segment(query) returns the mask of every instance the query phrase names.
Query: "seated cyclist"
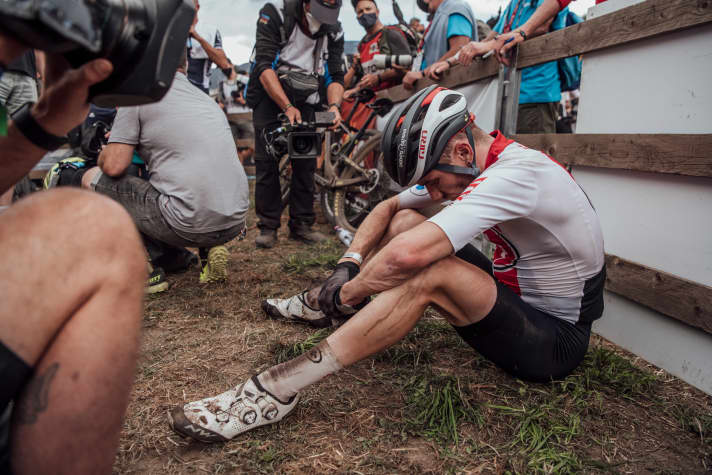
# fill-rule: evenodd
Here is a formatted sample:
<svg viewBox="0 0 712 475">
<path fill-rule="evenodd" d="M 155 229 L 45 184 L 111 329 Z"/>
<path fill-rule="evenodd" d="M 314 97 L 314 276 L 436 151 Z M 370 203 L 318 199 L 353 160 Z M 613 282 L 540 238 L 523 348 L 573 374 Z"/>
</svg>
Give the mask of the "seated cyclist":
<svg viewBox="0 0 712 475">
<path fill-rule="evenodd" d="M 415 325 L 429 305 L 436 306 L 461 337 L 478 352 L 515 377 L 534 382 L 562 378 L 578 366 L 587 351 L 592 321 L 602 316 L 605 273 L 603 242 L 598 218 L 585 193 L 562 166 L 543 153 L 523 146 L 495 132 L 489 136 L 474 124 L 462 94 L 434 85 L 418 93 L 394 110 L 384 130 L 382 149 L 388 174 L 401 185 L 410 187 L 397 196 L 380 203 L 363 222 L 347 252 L 322 287 L 299 299 L 299 305 L 283 307 L 273 302 L 275 314 L 294 320 L 306 320 L 310 312 L 325 318 L 339 318 L 353 314 L 342 326 L 309 352 L 254 376 L 222 394 L 180 406 L 170 413 L 171 427 L 180 433 L 205 442 L 225 441 L 255 427 L 279 421 L 295 409 L 302 388 L 400 341 Z M 497 246 L 492 263 L 467 243 L 482 232 Z M 428 220 L 414 210 L 447 200 L 452 203 Z M 361 272 L 362 257 L 368 257 Z"/>
</svg>

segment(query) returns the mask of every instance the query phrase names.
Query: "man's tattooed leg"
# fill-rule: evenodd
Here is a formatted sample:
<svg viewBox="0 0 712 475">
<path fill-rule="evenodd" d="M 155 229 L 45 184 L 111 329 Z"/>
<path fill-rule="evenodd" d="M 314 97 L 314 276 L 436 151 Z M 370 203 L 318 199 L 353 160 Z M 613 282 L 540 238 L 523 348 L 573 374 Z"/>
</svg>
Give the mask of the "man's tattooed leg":
<svg viewBox="0 0 712 475">
<path fill-rule="evenodd" d="M 43 374 L 33 377 L 28 383 L 14 408 L 14 421 L 20 424 L 32 425 L 36 422 L 40 414 L 46 410 L 49 404 L 49 394 L 50 386 L 59 367 L 59 363 L 52 363 Z"/>
</svg>

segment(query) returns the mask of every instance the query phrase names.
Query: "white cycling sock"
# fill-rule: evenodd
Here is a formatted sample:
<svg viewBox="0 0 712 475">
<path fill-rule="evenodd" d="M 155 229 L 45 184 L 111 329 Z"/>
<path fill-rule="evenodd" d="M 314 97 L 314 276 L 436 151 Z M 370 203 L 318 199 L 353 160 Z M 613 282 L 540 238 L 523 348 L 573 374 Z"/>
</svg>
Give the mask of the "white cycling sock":
<svg viewBox="0 0 712 475">
<path fill-rule="evenodd" d="M 333 353 L 327 341 L 324 340 L 309 351 L 289 361 L 272 367 L 258 375 L 258 379 L 265 389 L 282 401 L 286 401 L 302 389 L 322 379 L 327 376 L 340 370 L 342 366 Z"/>
</svg>

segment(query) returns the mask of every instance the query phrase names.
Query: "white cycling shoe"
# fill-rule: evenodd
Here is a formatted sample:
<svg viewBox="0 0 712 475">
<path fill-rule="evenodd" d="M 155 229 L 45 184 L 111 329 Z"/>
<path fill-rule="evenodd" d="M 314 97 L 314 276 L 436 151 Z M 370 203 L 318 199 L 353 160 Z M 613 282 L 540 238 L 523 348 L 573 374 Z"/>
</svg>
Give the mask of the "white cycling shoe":
<svg viewBox="0 0 712 475">
<path fill-rule="evenodd" d="M 222 442 L 227 441 L 242 433 L 255 428 L 280 421 L 294 410 L 299 399 L 299 394 L 292 397 L 286 402 L 282 402 L 263 388 L 256 375 L 243 384 L 216 396 L 185 404 L 181 407 L 174 408 L 168 415 L 169 425 L 178 434 L 207 443 Z"/>
<path fill-rule="evenodd" d="M 306 302 L 306 295 L 308 291 L 304 291 L 289 298 L 283 299 L 267 299 L 262 302 L 262 310 L 269 316 L 276 319 L 280 319 L 303 323 L 310 325 L 317 328 L 324 328 L 332 326 L 332 319 L 328 317 L 320 310 L 310 307 Z"/>
</svg>

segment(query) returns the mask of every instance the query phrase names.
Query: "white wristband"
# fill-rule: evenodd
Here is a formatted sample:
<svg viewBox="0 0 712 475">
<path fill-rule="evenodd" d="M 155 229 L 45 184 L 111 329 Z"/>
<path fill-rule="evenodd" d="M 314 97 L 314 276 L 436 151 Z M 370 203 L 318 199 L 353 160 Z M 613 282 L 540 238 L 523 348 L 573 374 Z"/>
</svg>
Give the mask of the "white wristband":
<svg viewBox="0 0 712 475">
<path fill-rule="evenodd" d="M 354 260 L 357 261 L 359 266 L 363 263 L 363 258 L 360 253 L 354 252 L 347 252 L 341 257 L 344 258 L 349 258 Z"/>
</svg>

